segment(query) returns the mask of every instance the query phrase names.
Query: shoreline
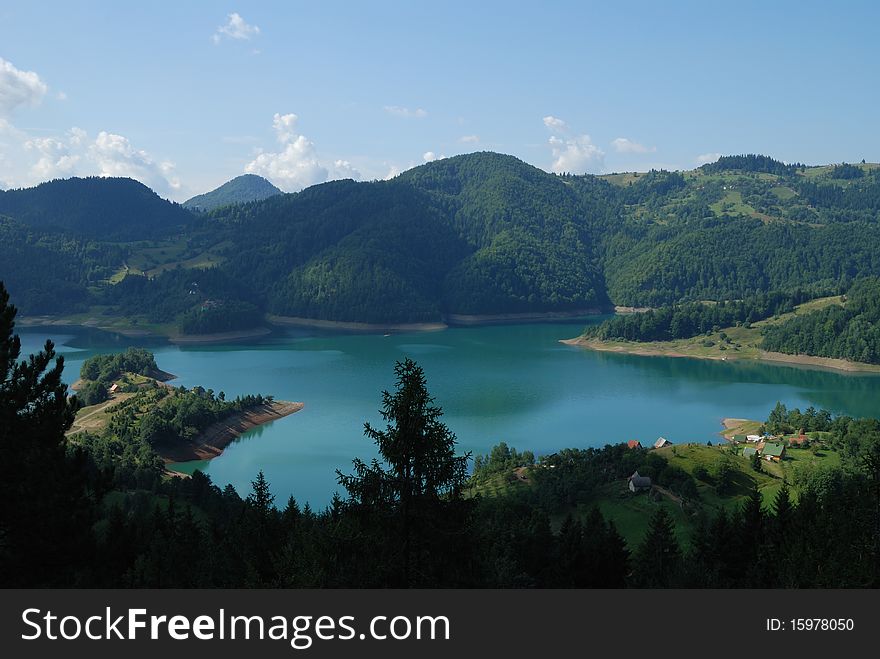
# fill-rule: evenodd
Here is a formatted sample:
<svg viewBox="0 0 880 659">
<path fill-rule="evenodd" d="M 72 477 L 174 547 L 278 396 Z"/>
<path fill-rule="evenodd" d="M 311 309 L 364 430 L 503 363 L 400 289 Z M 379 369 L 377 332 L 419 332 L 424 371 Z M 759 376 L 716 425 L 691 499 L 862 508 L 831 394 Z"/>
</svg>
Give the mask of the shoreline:
<svg viewBox="0 0 880 659">
<path fill-rule="evenodd" d="M 29 316 L 17 319 L 16 324 L 22 327 L 33 328 L 47 327 L 58 328 L 68 327 L 94 329 L 131 338 L 162 338 L 173 344 L 180 345 L 191 345 L 217 343 L 262 337 L 272 333 L 272 329 L 264 326 L 255 328 L 215 333 L 187 335 L 174 332 L 168 333 L 130 327 L 120 327 L 112 325 L 103 325 L 98 321 L 91 319 L 84 321 L 48 316 Z"/>
<path fill-rule="evenodd" d="M 756 356 L 728 355 L 706 355 L 694 354 L 658 347 L 651 347 L 651 342 L 643 345 L 632 342 L 620 342 L 606 343 L 600 340 L 577 337 L 570 339 L 562 339 L 560 343 L 589 350 L 653 357 L 663 357 L 686 358 L 727 362 L 746 361 L 755 361 L 836 371 L 851 374 L 880 373 L 880 365 L 855 362 L 842 359 L 759 351 Z"/>
<path fill-rule="evenodd" d="M 449 325 L 465 327 L 501 324 L 511 324 L 520 322 L 529 323 L 553 322 L 563 320 L 573 320 L 590 316 L 601 315 L 606 312 L 598 308 L 585 309 L 569 311 L 488 314 L 448 314 L 446 320 Z"/>
<path fill-rule="evenodd" d="M 185 335 L 172 335 L 167 337 L 170 343 L 178 345 L 193 345 L 202 344 L 221 343 L 229 341 L 235 341 L 266 336 L 272 333 L 272 329 L 265 327 L 260 327 L 251 329 L 207 334 Z"/>
<path fill-rule="evenodd" d="M 203 460 L 210 460 L 219 456 L 230 443 L 249 430 L 298 412 L 304 408 L 304 402 L 273 401 L 235 414 L 211 425 L 192 442 L 186 445 L 177 445 L 166 447 L 157 447 L 156 451 L 166 464 Z"/>
<path fill-rule="evenodd" d="M 271 324 L 284 327 L 294 326 L 299 327 L 309 327 L 323 329 L 329 329 L 370 332 L 389 331 L 440 331 L 448 328 L 447 324 L 440 322 L 408 323 L 370 323 L 350 321 L 339 321 L 316 319 L 301 317 L 270 315 L 266 319 Z"/>
</svg>

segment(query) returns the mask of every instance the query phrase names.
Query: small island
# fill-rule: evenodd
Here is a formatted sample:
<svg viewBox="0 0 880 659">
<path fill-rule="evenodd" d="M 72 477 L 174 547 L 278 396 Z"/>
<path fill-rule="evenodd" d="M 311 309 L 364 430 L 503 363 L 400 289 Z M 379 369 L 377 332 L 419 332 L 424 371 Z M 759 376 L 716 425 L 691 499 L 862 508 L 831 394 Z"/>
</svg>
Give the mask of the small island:
<svg viewBox="0 0 880 659">
<path fill-rule="evenodd" d="M 85 360 L 74 389 L 81 405 L 68 435 L 72 443 L 85 447 L 92 453 L 103 456 L 106 464 L 133 470 L 157 468 L 165 469 L 167 464 L 195 460 L 207 460 L 219 456 L 232 441 L 250 429 L 300 411 L 305 405 L 299 402 L 279 401 L 261 394 L 240 396 L 228 401 L 224 392 L 215 393 L 212 389 L 175 387 L 168 384 L 175 376 L 158 368 L 153 354 L 140 348 L 130 348 L 123 353 L 97 356 Z"/>
</svg>

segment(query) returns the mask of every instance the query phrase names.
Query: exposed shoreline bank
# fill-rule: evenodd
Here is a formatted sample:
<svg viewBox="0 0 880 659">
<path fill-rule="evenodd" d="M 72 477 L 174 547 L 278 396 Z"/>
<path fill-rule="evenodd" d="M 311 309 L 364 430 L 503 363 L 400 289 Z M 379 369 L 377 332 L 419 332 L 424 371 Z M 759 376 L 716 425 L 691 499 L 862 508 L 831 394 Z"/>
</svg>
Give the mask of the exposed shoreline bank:
<svg viewBox="0 0 880 659">
<path fill-rule="evenodd" d="M 138 328 L 104 324 L 92 318 L 84 321 L 68 318 L 48 316 L 29 316 L 17 319 L 16 324 L 21 327 L 33 328 L 46 327 L 59 328 L 70 327 L 94 329 L 131 338 L 163 338 L 172 344 L 183 345 L 193 345 L 229 342 L 262 337 L 272 333 L 272 329 L 266 326 L 241 330 L 204 334 L 187 335 L 174 332 L 164 332 Z"/>
<path fill-rule="evenodd" d="M 464 327 L 515 323 L 519 322 L 528 323 L 549 323 L 560 321 L 571 320 L 591 316 L 601 315 L 606 312 L 598 308 L 590 308 L 581 310 L 550 312 L 537 312 L 490 314 L 449 314 L 446 319 L 447 323 L 451 326 L 464 326 Z"/>
<path fill-rule="evenodd" d="M 298 317 L 269 315 L 267 318 L 268 322 L 274 325 L 285 327 L 291 326 L 369 332 L 402 331 L 439 331 L 448 328 L 447 324 L 440 322 L 412 323 L 370 323 L 347 321 L 336 321 Z"/>
<path fill-rule="evenodd" d="M 253 329 L 195 335 L 174 335 L 167 337 L 170 343 L 180 345 L 190 345 L 220 343 L 262 337 L 271 334 L 272 330 L 266 327 L 253 328 Z"/>
<path fill-rule="evenodd" d="M 222 454 L 225 448 L 237 438 L 249 430 L 300 411 L 305 407 L 303 402 L 274 401 L 235 414 L 211 425 L 192 442 L 184 445 L 178 444 L 167 447 L 157 447 L 157 452 L 166 464 L 199 460 L 210 460 Z"/>
<path fill-rule="evenodd" d="M 176 345 L 205 345 L 265 337 L 273 332 L 272 328 L 297 327 L 369 333 L 410 332 L 434 332 L 456 327 L 473 327 L 523 323 L 523 324 L 563 322 L 612 312 L 597 308 L 592 308 L 572 311 L 489 314 L 450 314 L 441 321 L 404 323 L 374 323 L 351 321 L 340 321 L 291 316 L 282 316 L 267 314 L 265 321 L 268 325 L 244 330 L 196 335 L 185 335 L 174 332 L 109 324 L 93 318 L 87 320 L 50 316 L 36 316 L 22 317 L 17 321 L 20 327 L 50 327 L 54 328 L 73 327 L 95 329 L 132 338 L 160 338 Z"/>
<path fill-rule="evenodd" d="M 726 355 L 713 355 L 691 354 L 651 343 L 619 342 L 606 343 L 600 340 L 577 337 L 570 339 L 564 339 L 559 342 L 568 345 L 603 352 L 609 352 L 642 356 L 687 358 L 730 362 L 739 361 L 759 361 L 776 363 L 793 366 L 802 366 L 840 371 L 847 373 L 880 373 L 880 365 L 862 363 L 839 359 L 761 351 L 754 355 L 738 355 L 734 353 Z"/>
</svg>

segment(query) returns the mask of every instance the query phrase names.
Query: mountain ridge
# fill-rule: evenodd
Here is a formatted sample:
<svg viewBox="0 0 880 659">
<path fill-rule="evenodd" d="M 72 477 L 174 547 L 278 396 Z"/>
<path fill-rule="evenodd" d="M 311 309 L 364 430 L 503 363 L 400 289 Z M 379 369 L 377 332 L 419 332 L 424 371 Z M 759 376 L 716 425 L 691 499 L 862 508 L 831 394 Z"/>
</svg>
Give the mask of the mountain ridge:
<svg viewBox="0 0 880 659">
<path fill-rule="evenodd" d="M 194 213 L 175 205 L 184 220 L 149 238 L 115 242 L 92 232 L 66 234 L 65 241 L 43 225 L 8 224 L 7 271 L 20 280 L 20 273 L 40 271 L 34 260 L 55 253 L 71 268 L 68 278 L 78 289 L 78 308 L 105 307 L 107 312 L 163 327 L 187 320 L 188 326 L 211 327 L 212 313 L 219 323 L 225 308 L 243 325 L 261 323 L 264 314 L 345 322 L 378 323 L 436 322 L 449 315 L 549 314 L 586 309 L 610 310 L 612 305 L 653 306 L 683 301 L 734 299 L 762 291 L 794 289 L 844 290 L 855 277 L 880 273 L 880 167 L 869 164 L 810 167 L 784 164 L 764 156 L 731 156 L 692 171 L 605 175 L 554 175 L 505 154 L 481 152 L 435 161 L 409 170 L 389 181 L 332 181 L 291 194 Z M 42 290 L 35 274 L 18 286 L 28 293 L 18 299 L 25 310 L 68 312 L 73 303 Z M 132 206 L 132 216 L 141 217 L 148 211 Z M 63 207 L 55 224 L 66 223 Z"/>
</svg>

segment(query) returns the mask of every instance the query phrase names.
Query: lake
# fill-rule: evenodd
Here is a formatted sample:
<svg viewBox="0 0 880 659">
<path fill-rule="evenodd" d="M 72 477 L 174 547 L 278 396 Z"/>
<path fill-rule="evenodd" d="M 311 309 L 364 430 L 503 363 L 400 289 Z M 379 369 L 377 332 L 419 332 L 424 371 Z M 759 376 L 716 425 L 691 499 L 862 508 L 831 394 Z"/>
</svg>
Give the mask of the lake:
<svg viewBox="0 0 880 659">
<path fill-rule="evenodd" d="M 460 450 L 483 454 L 500 441 L 544 455 L 566 447 L 590 447 L 636 439 L 646 445 L 662 435 L 675 443 L 718 441 L 723 416 L 764 419 L 778 400 L 791 407 L 816 407 L 857 416 L 878 415 L 879 376 L 752 362 L 722 362 L 680 358 L 649 357 L 593 352 L 560 344 L 558 340 L 579 335 L 583 322 L 448 329 L 440 332 L 394 334 L 390 336 L 296 330 L 245 343 L 193 347 L 130 339 L 93 330 L 60 328 L 23 328 L 19 330 L 25 352 L 34 352 L 50 337 L 65 356 L 65 381 L 74 382 L 84 359 L 94 354 L 119 351 L 132 344 L 151 348 L 160 368 L 180 376 L 171 384 L 211 388 L 230 397 L 248 393 L 272 394 L 279 399 L 305 402 L 305 410 L 244 434 L 215 461 L 197 464 L 221 487 L 230 482 L 244 496 L 259 469 L 264 471 L 280 506 L 291 496 L 321 509 L 337 490 L 335 470 L 350 471 L 352 457 L 373 458 L 374 447 L 363 435 L 363 423 L 380 424 L 381 390 L 394 388 L 393 363 L 407 355 L 424 367 L 429 389 L 445 412 L 444 420 L 458 437 Z"/>
</svg>

